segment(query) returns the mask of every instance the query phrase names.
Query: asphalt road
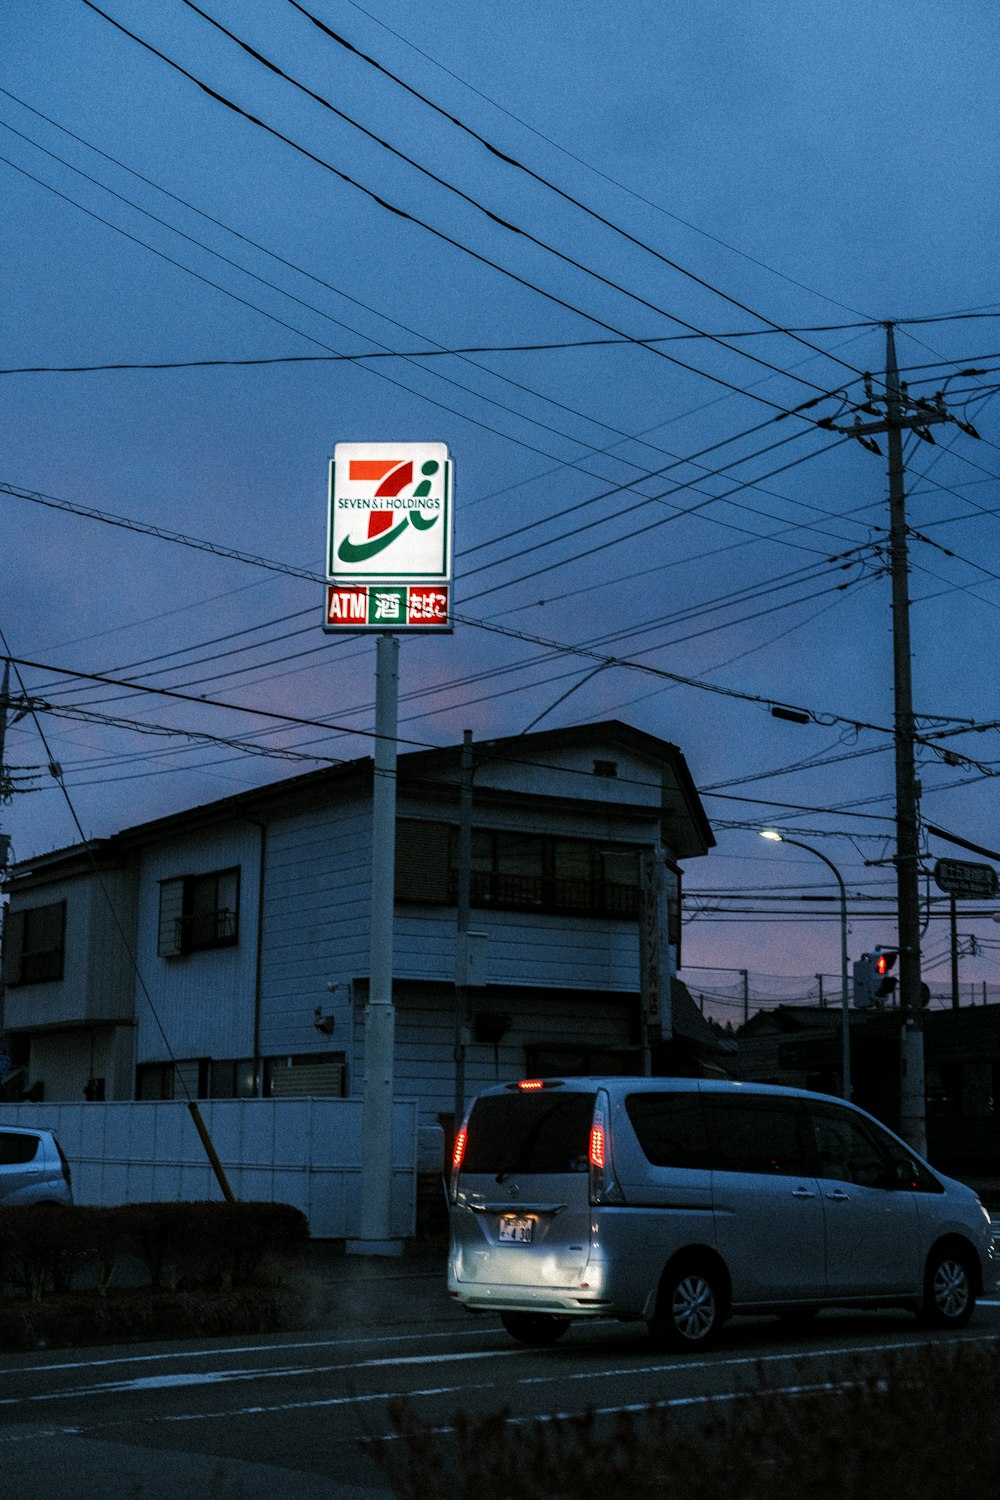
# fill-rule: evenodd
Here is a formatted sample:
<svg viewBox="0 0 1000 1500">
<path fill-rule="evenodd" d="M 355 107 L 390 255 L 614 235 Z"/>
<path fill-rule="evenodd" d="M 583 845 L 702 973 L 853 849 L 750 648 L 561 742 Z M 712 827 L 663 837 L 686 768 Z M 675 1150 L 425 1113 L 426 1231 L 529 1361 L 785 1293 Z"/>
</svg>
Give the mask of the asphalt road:
<svg viewBox="0 0 1000 1500">
<path fill-rule="evenodd" d="M 727 1325 L 720 1346 L 696 1360 L 655 1352 L 642 1325 L 596 1324 L 576 1327 L 554 1348 L 534 1352 L 513 1344 L 494 1320 L 470 1318 L 439 1297 L 421 1307 L 399 1272 L 393 1292 L 411 1314 L 408 1322 L 386 1316 L 387 1302 L 374 1295 L 355 1300 L 364 1315 L 333 1333 L 319 1329 L 307 1334 L 0 1356 L 0 1493 L 24 1500 L 71 1496 L 73 1500 L 157 1500 L 189 1493 L 221 1500 L 252 1500 L 284 1493 L 288 1500 L 335 1500 L 387 1488 L 384 1476 L 358 1444 L 361 1437 L 392 1434 L 388 1408 L 393 1397 L 405 1398 L 422 1423 L 447 1430 L 455 1414 L 509 1409 L 512 1421 L 588 1409 L 609 1413 L 664 1400 L 696 1421 L 711 1399 L 733 1399 L 762 1382 L 789 1389 L 846 1376 L 854 1362 L 949 1336 L 927 1333 L 906 1313 L 821 1314 L 804 1334 L 792 1334 L 774 1319 L 739 1320 Z M 970 1327 L 957 1337 L 993 1343 L 1000 1337 L 1000 1296 L 983 1300 Z"/>
</svg>

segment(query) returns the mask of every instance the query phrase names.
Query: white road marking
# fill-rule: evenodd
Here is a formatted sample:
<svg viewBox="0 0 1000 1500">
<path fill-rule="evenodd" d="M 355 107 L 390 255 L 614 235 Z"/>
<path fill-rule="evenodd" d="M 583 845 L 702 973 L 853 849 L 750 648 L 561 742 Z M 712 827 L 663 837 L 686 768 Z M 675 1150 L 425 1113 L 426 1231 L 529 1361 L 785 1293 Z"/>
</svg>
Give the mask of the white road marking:
<svg viewBox="0 0 1000 1500">
<path fill-rule="evenodd" d="M 157 1374 L 80 1386 L 71 1386 L 60 1390 L 0 1399 L 0 1407 L 25 1405 L 30 1403 L 210 1385 L 330 1374 L 388 1367 L 395 1368 L 418 1365 L 422 1368 L 433 1365 L 517 1356 L 523 1357 L 528 1351 L 517 1346 L 509 1349 L 390 1357 L 327 1365 L 316 1365 L 228 1369 Z"/>
<path fill-rule="evenodd" d="M 570 1372 L 557 1368 L 543 1375 L 517 1377 L 507 1384 L 526 1387 L 574 1381 L 609 1379 L 720 1368 L 758 1367 L 771 1363 L 896 1352 L 928 1346 L 927 1341 L 909 1340 L 854 1346 L 791 1351 L 717 1359 L 689 1360 Z M 241 1407 L 222 1411 L 203 1411 L 147 1416 L 142 1419 L 153 1424 L 220 1420 L 278 1414 L 290 1411 L 364 1405 L 395 1400 L 419 1400 L 489 1389 L 496 1384 L 490 1381 L 398 1391 L 356 1393 Z M 459 1354 L 441 1355 L 428 1360 L 416 1355 L 403 1360 L 387 1359 L 324 1367 L 327 1373 L 407 1364 L 442 1363 L 497 1357 L 501 1355 L 525 1356 L 530 1350 L 516 1348 L 502 1351 L 484 1351 L 472 1356 Z M 149 1381 L 111 1383 L 101 1386 L 36 1395 L 4 1401 L 2 1405 L 21 1405 L 33 1402 L 157 1388 L 155 1376 Z M 714 1395 L 656 1398 L 634 1404 L 595 1409 L 604 1414 L 646 1409 L 650 1404 L 680 1406 L 735 1399 L 741 1392 Z M 260 1371 L 217 1372 L 219 1379 L 246 1380 L 260 1378 Z M 996 1334 L 964 1336 L 951 1342 L 995 1343 Z M 321 1372 L 314 1367 L 303 1367 L 263 1374 L 314 1375 Z M 75 1431 L 90 1431 L 128 1424 L 122 1421 L 95 1422 Z M 212 1384 L 210 1371 L 208 1379 L 178 1380 L 177 1384 Z M 534 1416 L 522 1420 L 552 1420 L 554 1415 Z"/>
<path fill-rule="evenodd" d="M 336 1339 L 305 1340 L 296 1342 L 246 1346 L 236 1345 L 200 1350 L 172 1350 L 128 1356 L 117 1356 L 107 1359 L 66 1361 L 0 1369 L 0 1378 L 29 1373 L 48 1373 L 57 1371 L 94 1368 L 103 1369 L 117 1365 L 150 1364 L 188 1359 L 207 1359 L 223 1354 L 229 1357 L 254 1354 L 328 1348 L 346 1348 L 357 1345 L 395 1344 L 471 1336 L 497 1335 L 498 1330 L 494 1324 L 429 1333 L 382 1335 Z"/>
</svg>

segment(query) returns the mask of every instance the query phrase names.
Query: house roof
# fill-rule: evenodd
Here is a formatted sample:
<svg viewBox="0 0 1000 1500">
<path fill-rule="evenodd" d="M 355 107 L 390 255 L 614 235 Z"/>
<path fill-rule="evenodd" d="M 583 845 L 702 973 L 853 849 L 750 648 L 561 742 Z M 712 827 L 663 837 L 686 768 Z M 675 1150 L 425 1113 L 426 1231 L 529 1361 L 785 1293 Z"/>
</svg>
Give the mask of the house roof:
<svg viewBox="0 0 1000 1500">
<path fill-rule="evenodd" d="M 7 885 L 70 873 L 82 860 L 117 861 L 139 846 L 178 832 L 188 831 L 234 817 L 259 816 L 283 803 L 348 787 L 355 782 L 359 794 L 369 794 L 373 772 L 372 757 L 361 757 L 185 809 L 126 828 L 113 835 L 38 855 L 12 865 Z M 590 745 L 606 751 L 616 747 L 658 760 L 662 767 L 661 821 L 673 853 L 680 858 L 704 854 L 716 843 L 684 756 L 674 744 L 614 720 L 476 742 L 475 753 L 491 761 L 532 765 L 533 757 Z M 425 777 L 453 770 L 457 775 L 463 747 L 457 745 L 401 752 L 396 768 L 401 787 Z"/>
<path fill-rule="evenodd" d="M 671 983 L 673 1032 L 683 1038 L 715 1053 L 737 1053 L 736 1040 L 720 1036 L 705 1018 L 684 982 L 674 976 Z"/>
</svg>

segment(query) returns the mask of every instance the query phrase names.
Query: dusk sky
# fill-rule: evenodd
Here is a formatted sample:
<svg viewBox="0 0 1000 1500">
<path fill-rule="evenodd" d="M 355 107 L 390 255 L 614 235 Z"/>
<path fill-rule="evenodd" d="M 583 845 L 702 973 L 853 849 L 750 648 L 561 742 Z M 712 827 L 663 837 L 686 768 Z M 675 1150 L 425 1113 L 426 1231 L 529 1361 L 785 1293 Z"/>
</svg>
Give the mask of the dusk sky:
<svg viewBox="0 0 1000 1500">
<path fill-rule="evenodd" d="M 994 4 L 705 0 L 697 5 L 356 0 L 12 0 L 3 13 L 0 94 L 4 308 L 0 628 L 37 711 L 8 728 L 6 754 L 16 793 L 0 812 L 16 860 L 79 841 L 69 805 L 46 763 L 57 760 L 82 830 L 90 837 L 372 750 L 375 639 L 321 631 L 328 463 L 335 442 L 446 442 L 455 461 L 455 633 L 400 643 L 400 750 L 616 717 L 678 745 L 687 759 L 718 843 L 685 870 L 684 976 L 736 1021 L 743 968 L 755 995 L 802 998 L 839 971 L 838 923 L 829 871 L 810 853 L 761 842 L 758 829 L 777 826 L 834 860 L 850 892 L 850 954 L 894 938 L 892 674 L 886 459 L 818 421 L 850 427 L 871 371 L 877 413 L 891 319 L 902 377 L 919 398 L 942 391 L 954 422 L 906 440 L 913 672 L 926 863 L 963 853 L 925 825 L 997 849 L 1000 411 L 999 14 Z M 965 991 L 996 984 L 1000 931 L 984 904 L 959 918 Z M 940 992 L 948 985 L 946 904 L 939 896 L 923 939 L 926 979 Z M 772 704 L 804 709 L 808 724 L 774 719 Z"/>
</svg>

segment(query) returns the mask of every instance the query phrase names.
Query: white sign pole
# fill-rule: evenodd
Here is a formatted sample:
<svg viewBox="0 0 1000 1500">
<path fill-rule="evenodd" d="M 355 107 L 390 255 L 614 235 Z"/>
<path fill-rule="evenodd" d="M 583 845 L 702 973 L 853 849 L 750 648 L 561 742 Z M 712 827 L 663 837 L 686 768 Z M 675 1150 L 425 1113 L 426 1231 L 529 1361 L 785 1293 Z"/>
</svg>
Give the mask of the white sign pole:
<svg viewBox="0 0 1000 1500">
<path fill-rule="evenodd" d="M 369 994 L 365 1015 L 365 1055 L 360 1236 L 346 1245 L 351 1254 L 401 1255 L 402 1241 L 391 1236 L 394 1055 L 393 942 L 398 689 L 398 632 L 451 631 L 453 466 L 445 443 L 336 443 L 330 469 L 324 630 L 379 630 L 377 645 L 370 971 Z"/>
<path fill-rule="evenodd" d="M 385 633 L 377 639 L 376 695 L 370 972 L 368 1003 L 365 1012 L 365 1052 L 360 1237 L 347 1243 L 348 1253 L 382 1256 L 403 1254 L 403 1241 L 391 1238 L 392 1140 L 394 1074 L 393 933 L 398 691 L 398 639 Z"/>
</svg>

